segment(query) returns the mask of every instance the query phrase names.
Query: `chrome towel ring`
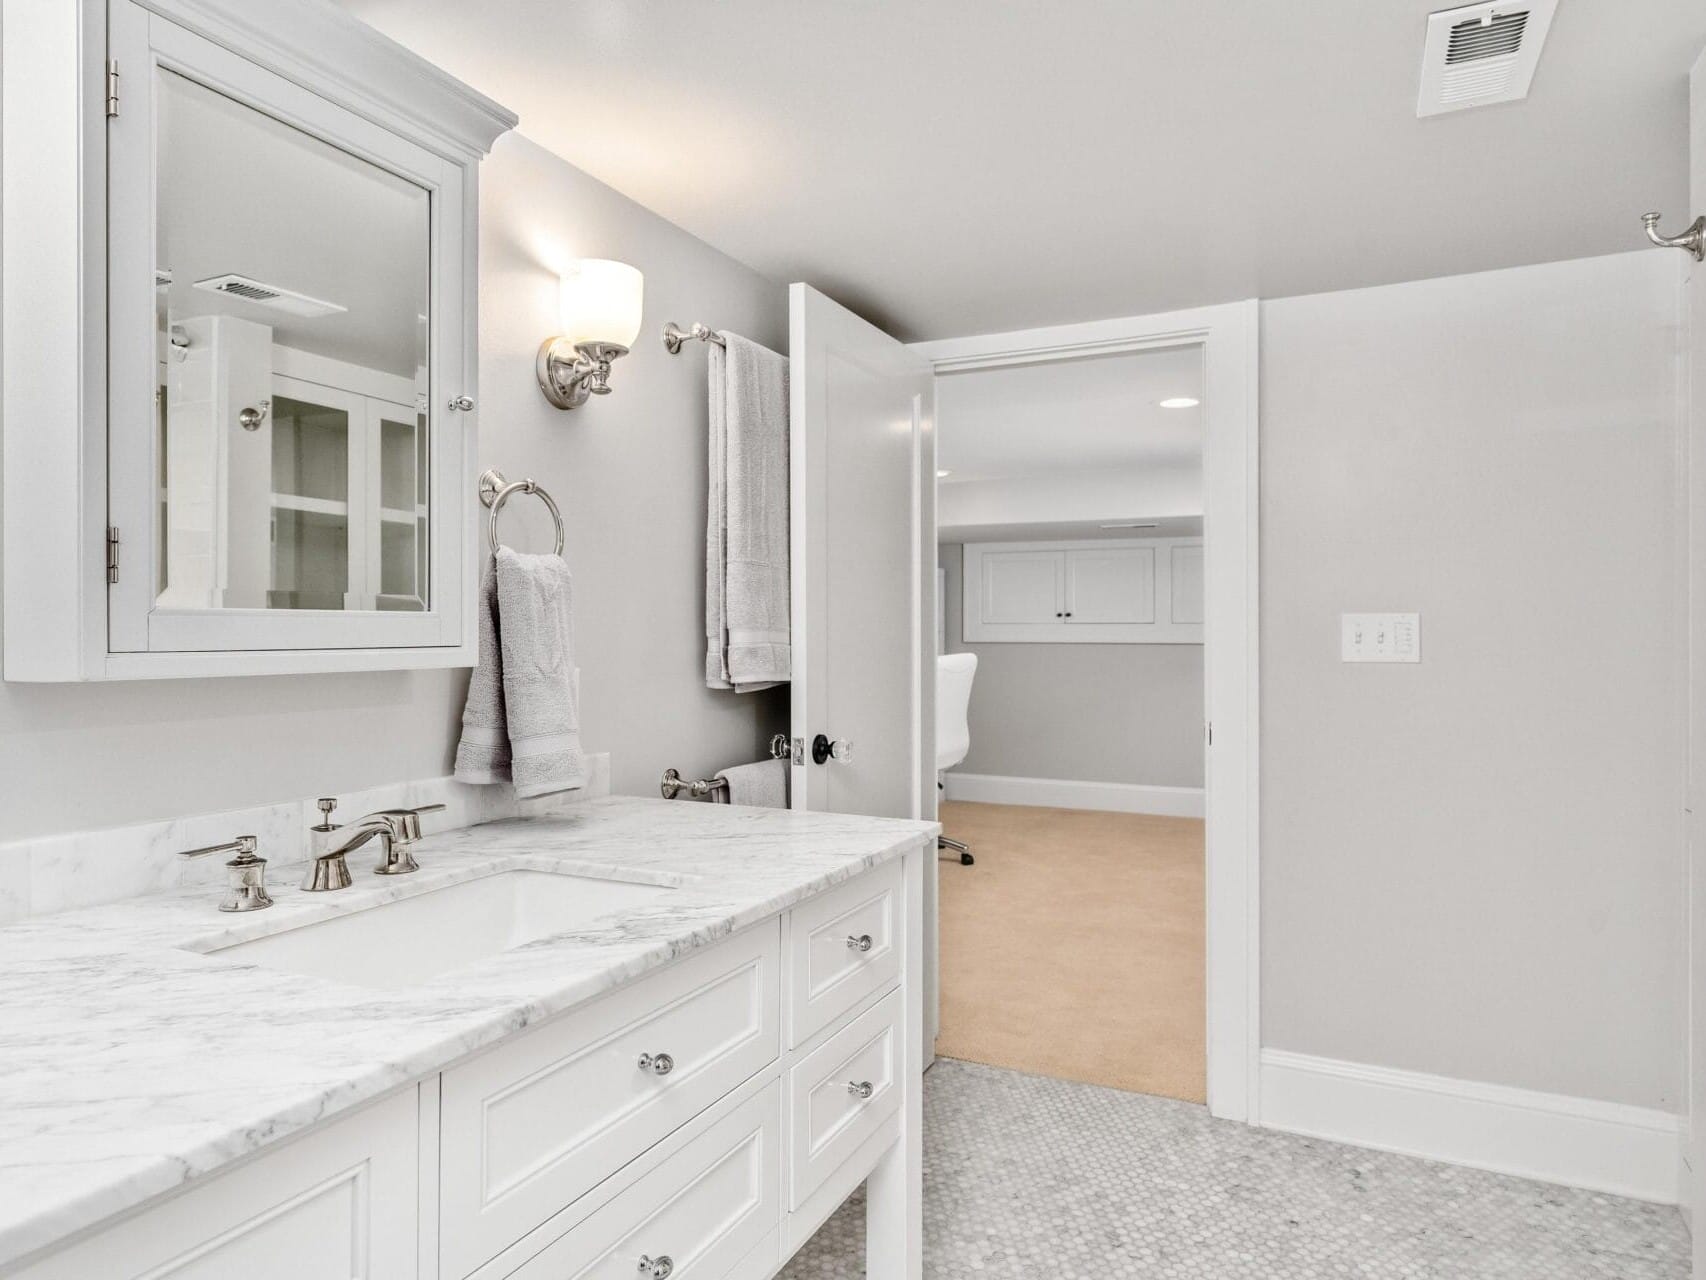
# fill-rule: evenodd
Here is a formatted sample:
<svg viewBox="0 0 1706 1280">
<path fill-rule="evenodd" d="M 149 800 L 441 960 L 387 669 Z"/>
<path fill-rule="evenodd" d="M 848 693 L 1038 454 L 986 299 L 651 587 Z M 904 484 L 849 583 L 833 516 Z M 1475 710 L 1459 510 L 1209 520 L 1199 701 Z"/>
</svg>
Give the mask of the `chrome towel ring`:
<svg viewBox="0 0 1706 1280">
<path fill-rule="evenodd" d="M 482 504 L 489 508 L 488 539 L 491 551 L 495 555 L 499 549 L 498 530 L 498 518 L 504 503 L 513 493 L 522 492 L 537 496 L 549 510 L 555 526 L 555 554 L 561 555 L 564 547 L 564 525 L 559 508 L 547 491 L 530 478 L 508 483 L 503 474 L 494 468 L 482 473 L 479 480 L 479 494 Z"/>
</svg>

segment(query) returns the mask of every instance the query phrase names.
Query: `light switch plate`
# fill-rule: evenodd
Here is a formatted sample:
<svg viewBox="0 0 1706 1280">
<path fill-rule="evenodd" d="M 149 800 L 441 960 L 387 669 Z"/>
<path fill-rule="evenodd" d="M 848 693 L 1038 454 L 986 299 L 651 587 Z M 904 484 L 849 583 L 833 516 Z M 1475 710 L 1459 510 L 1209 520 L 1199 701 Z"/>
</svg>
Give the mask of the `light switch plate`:
<svg viewBox="0 0 1706 1280">
<path fill-rule="evenodd" d="M 1411 613 L 1341 614 L 1341 660 L 1347 662 L 1415 663 L 1420 662 L 1420 631 L 1419 614 Z"/>
</svg>

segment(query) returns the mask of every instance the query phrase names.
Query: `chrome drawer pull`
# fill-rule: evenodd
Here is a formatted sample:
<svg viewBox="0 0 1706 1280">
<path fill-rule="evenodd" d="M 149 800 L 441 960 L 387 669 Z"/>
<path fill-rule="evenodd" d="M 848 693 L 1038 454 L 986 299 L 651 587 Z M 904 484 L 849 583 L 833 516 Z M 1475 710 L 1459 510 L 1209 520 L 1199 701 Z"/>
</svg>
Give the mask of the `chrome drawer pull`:
<svg viewBox="0 0 1706 1280">
<path fill-rule="evenodd" d="M 857 936 L 849 935 L 846 939 L 847 948 L 864 953 L 871 952 L 874 944 L 871 935 L 864 934 Z"/>
<path fill-rule="evenodd" d="M 862 1101 L 870 1099 L 874 1091 L 870 1081 L 858 1082 L 849 1081 L 847 1086 L 849 1093 L 856 1098 Z"/>
<path fill-rule="evenodd" d="M 672 1275 L 674 1268 L 673 1259 L 667 1255 L 661 1255 L 656 1259 L 643 1255 L 639 1260 L 638 1269 L 641 1274 L 649 1277 L 653 1280 L 663 1280 Z"/>
<path fill-rule="evenodd" d="M 648 1070 L 660 1077 L 666 1076 L 672 1072 L 675 1066 L 673 1057 L 666 1053 L 652 1054 L 644 1053 L 639 1056 L 638 1065 L 641 1070 Z"/>
</svg>

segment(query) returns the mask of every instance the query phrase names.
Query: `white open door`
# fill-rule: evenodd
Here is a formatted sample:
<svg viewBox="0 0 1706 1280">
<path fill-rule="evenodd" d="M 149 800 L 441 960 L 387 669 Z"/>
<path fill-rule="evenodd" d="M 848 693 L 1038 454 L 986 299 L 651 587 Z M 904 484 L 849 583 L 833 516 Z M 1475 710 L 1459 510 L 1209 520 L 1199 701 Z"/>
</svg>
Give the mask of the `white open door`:
<svg viewBox="0 0 1706 1280">
<path fill-rule="evenodd" d="M 790 289 L 791 331 L 792 738 L 805 748 L 792 767 L 793 808 L 909 818 L 935 818 L 934 723 L 934 484 L 933 377 L 929 365 L 902 344 L 807 285 L 795 283 Z M 836 742 L 838 754 L 817 760 L 814 741 Z"/>
</svg>

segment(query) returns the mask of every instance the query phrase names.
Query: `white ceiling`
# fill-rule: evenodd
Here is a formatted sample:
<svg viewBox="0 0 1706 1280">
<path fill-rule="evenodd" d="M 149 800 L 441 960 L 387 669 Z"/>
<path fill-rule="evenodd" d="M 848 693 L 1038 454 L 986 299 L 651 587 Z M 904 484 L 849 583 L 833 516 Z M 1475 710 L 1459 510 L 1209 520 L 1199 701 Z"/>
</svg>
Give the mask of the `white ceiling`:
<svg viewBox="0 0 1706 1280">
<path fill-rule="evenodd" d="M 1201 468 L 1202 408 L 1163 409 L 1158 402 L 1173 397 L 1202 398 L 1200 346 L 940 375 L 937 381 L 938 466 L 952 471 L 945 484 L 1149 468 Z"/>
<path fill-rule="evenodd" d="M 697 4 L 594 0 L 344 0 L 349 9 L 520 113 L 523 133 L 775 280 L 807 279 L 906 339 L 995 331 L 1258 296 L 1274 297 L 1613 252 L 1641 245 L 1638 214 L 1652 207 L 1685 224 L 1686 69 L 1706 41 L 1706 5 L 1697 0 L 1562 0 L 1528 101 L 1420 120 L 1414 114 L 1426 14 L 1450 0 L 1016 0 L 725 0 Z"/>
</svg>

